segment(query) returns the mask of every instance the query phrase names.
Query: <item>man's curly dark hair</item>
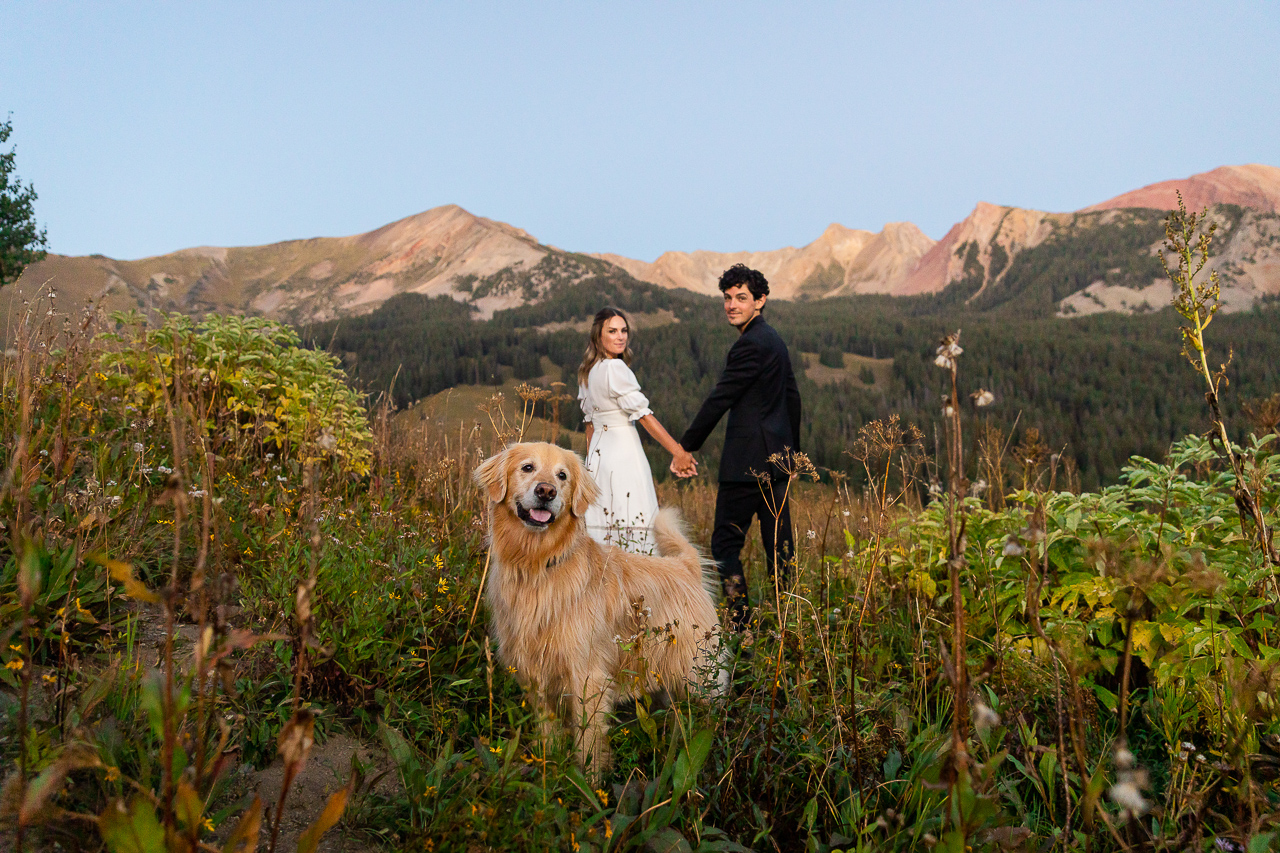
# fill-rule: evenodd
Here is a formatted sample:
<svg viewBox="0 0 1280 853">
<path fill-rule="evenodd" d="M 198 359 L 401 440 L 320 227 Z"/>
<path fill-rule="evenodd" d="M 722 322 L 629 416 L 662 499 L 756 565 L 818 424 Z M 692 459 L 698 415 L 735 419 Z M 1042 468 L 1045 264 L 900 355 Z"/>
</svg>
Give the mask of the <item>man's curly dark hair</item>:
<svg viewBox="0 0 1280 853">
<path fill-rule="evenodd" d="M 759 271 L 749 268 L 744 264 L 740 263 L 732 266 L 723 273 L 719 280 L 719 289 L 723 292 L 730 288 L 745 285 L 752 295 L 753 299 L 757 300 L 769 294 L 769 286 L 766 278 Z"/>
</svg>

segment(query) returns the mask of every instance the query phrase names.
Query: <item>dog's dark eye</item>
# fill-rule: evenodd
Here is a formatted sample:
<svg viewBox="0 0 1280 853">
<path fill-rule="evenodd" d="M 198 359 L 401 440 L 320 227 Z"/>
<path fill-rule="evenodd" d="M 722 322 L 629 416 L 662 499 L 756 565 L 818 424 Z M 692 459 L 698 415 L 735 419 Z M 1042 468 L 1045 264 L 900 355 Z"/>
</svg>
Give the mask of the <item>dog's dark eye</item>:
<svg viewBox="0 0 1280 853">
<path fill-rule="evenodd" d="M 561 471 L 557 475 L 560 480 L 563 481 L 567 480 L 567 475 L 565 472 Z"/>
<path fill-rule="evenodd" d="M 526 473 L 534 471 L 535 466 L 531 463 L 527 463 L 522 466 L 521 470 Z"/>
</svg>

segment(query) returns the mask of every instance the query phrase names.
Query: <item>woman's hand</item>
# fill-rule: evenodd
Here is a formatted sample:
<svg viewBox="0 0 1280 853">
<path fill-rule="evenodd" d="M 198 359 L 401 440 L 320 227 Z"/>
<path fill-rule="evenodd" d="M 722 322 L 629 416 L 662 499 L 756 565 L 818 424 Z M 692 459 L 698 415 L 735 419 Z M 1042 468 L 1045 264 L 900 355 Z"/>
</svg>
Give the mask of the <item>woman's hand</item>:
<svg viewBox="0 0 1280 853">
<path fill-rule="evenodd" d="M 685 478 L 691 477 L 697 475 L 697 464 L 696 460 L 691 453 L 680 447 L 673 455 L 673 459 L 668 470 L 680 477 Z"/>
</svg>

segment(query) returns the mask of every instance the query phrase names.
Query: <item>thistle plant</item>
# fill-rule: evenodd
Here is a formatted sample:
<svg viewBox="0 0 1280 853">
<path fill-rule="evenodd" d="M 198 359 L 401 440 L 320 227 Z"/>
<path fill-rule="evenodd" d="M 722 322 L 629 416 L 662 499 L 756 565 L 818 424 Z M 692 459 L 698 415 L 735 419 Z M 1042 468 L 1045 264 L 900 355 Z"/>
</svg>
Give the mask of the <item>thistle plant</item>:
<svg viewBox="0 0 1280 853">
<path fill-rule="evenodd" d="M 1280 559 L 1274 546 L 1273 537 L 1253 489 L 1249 486 L 1242 457 L 1233 446 L 1221 411 L 1219 393 L 1221 386 L 1227 382 L 1226 371 L 1232 355 L 1214 372 L 1209 365 L 1204 333 L 1222 305 L 1220 280 L 1216 270 L 1210 270 L 1206 279 L 1201 275 L 1210 260 L 1211 241 L 1218 225 L 1208 221 L 1207 208 L 1199 214 L 1188 212 L 1179 191 L 1177 208 L 1165 220 L 1166 240 L 1160 258 L 1167 276 L 1177 290 L 1172 305 L 1186 323 L 1180 327 L 1183 341 L 1182 354 L 1207 384 L 1206 398 L 1212 413 L 1215 436 L 1235 475 L 1234 495 L 1243 533 L 1248 537 L 1248 520 L 1253 521 L 1258 549 L 1272 573 Z M 1166 253 L 1174 256 L 1177 265 L 1171 269 Z"/>
</svg>

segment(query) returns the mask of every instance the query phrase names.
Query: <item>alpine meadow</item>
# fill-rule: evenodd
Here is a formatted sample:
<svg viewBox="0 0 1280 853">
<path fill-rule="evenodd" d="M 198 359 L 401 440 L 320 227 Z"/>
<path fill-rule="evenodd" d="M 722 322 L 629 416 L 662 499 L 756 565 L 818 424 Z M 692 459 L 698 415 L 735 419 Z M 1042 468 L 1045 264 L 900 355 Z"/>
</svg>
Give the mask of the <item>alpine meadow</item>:
<svg viewBox="0 0 1280 853">
<path fill-rule="evenodd" d="M 825 264 L 765 311 L 791 349 L 804 403 L 802 451 L 782 455 L 798 548 L 790 585 L 773 588 L 757 541 L 745 553 L 757 613 L 751 642 L 725 639 L 729 695 L 687 701 L 646 694 L 610 718 L 611 767 L 602 779 L 577 767 L 569 744 L 552 738 L 495 648 L 481 594 L 490 569 L 484 499 L 471 472 L 514 440 L 541 440 L 584 451 L 575 377 L 591 315 L 608 303 L 632 312 L 637 374 L 663 424 L 686 425 L 714 384 L 734 337 L 713 295 L 642 279 L 617 262 L 552 249 L 507 226 L 529 261 L 451 279 L 451 295 L 400 290 L 364 313 L 327 314 L 349 283 L 391 282 L 359 267 L 365 242 L 342 237 L 343 264 L 322 265 L 317 240 L 252 250 L 281 270 L 279 291 L 252 290 L 250 251 L 190 250 L 170 275 L 165 257 L 135 262 L 30 256 L 0 364 L 0 760 L 0 835 L 15 848 L 136 853 L 279 850 L 562 851 L 1280 851 L 1280 581 L 1274 533 L 1280 496 L 1280 305 L 1263 291 L 1247 306 L 1232 305 L 1256 259 L 1280 245 L 1276 213 L 1221 203 L 1190 210 L 1179 206 L 1042 215 L 1036 240 L 1008 238 L 1023 212 L 985 211 L 995 229 L 912 255 L 957 271 L 943 287 L 913 295 L 843 291 L 857 270 Z M 724 427 L 701 451 L 702 474 L 688 482 L 659 475 L 660 504 L 677 508 L 705 553 Z M 123 311 L 71 301 L 71 272 L 89 269 Z M 1089 314 L 1088 302 L 1160 292 L 1164 300 Z M 619 641 L 641 660 L 663 625 Z M 228 281 L 240 308 L 206 312 Z M 654 472 L 668 459 L 649 444 Z"/>
</svg>

